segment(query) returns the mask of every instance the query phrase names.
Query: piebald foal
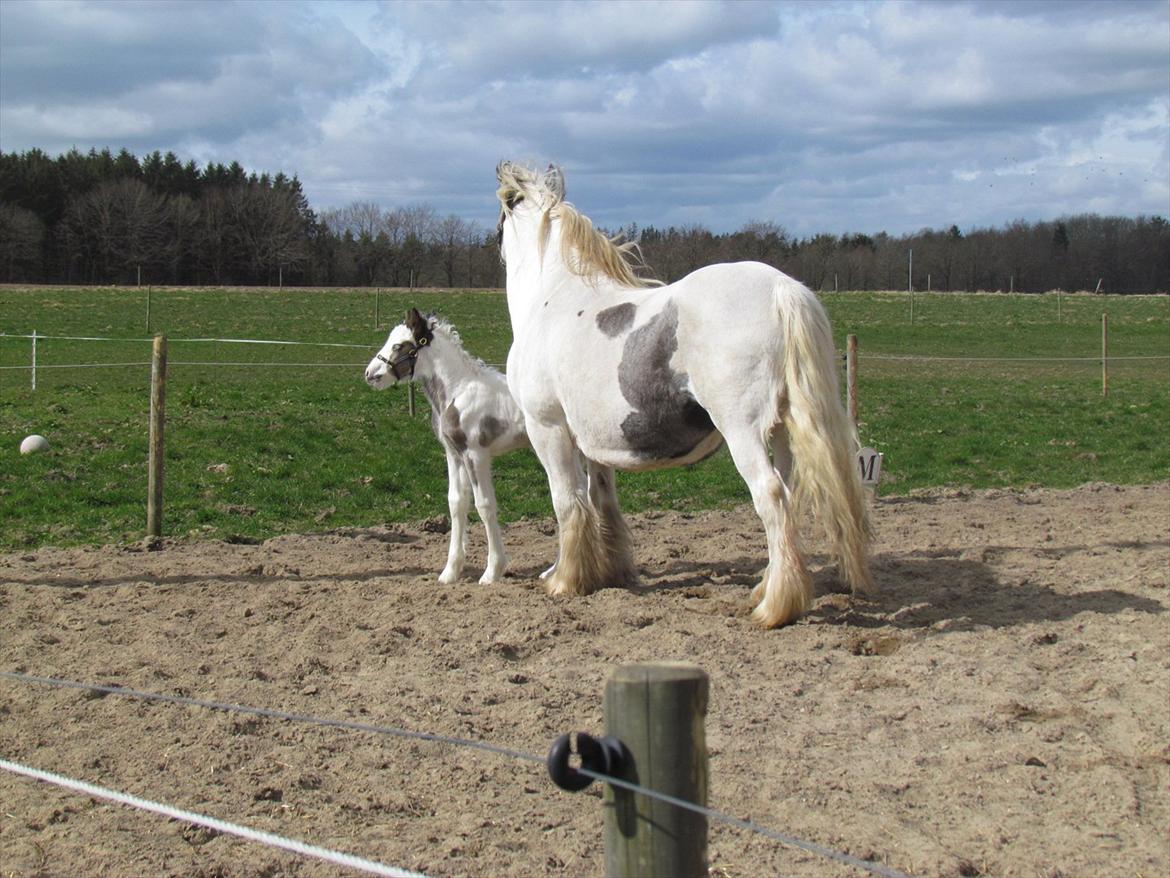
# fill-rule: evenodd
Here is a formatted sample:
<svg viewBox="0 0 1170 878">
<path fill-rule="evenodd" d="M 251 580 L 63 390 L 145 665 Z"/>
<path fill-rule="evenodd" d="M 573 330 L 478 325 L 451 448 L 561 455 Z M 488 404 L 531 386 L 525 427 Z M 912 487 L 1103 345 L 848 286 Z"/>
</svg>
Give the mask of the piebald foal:
<svg viewBox="0 0 1170 878">
<path fill-rule="evenodd" d="M 417 380 L 431 405 L 431 425 L 445 452 L 448 472 L 448 497 L 451 525 L 448 559 L 438 581 L 448 585 L 458 580 L 466 560 L 469 508 L 472 495 L 487 534 L 489 560 L 479 582 L 485 584 L 501 579 L 508 562 L 498 521 L 491 467 L 492 457 L 528 445 L 522 413 L 509 392 L 505 377 L 463 350 L 457 331 L 449 324 L 411 308 L 404 322 L 391 330 L 386 343 L 365 369 L 365 381 L 379 391 L 399 382 Z"/>
</svg>

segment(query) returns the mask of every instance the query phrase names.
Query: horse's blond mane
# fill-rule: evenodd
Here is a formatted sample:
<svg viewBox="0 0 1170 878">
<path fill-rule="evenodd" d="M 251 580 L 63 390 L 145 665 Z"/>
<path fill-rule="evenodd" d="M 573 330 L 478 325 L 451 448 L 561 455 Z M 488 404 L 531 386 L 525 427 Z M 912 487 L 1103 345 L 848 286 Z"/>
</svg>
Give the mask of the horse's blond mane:
<svg viewBox="0 0 1170 878">
<path fill-rule="evenodd" d="M 538 191 L 548 204 L 542 217 L 539 236 L 542 250 L 551 229 L 551 219 L 561 220 L 561 255 L 566 267 L 575 274 L 586 279 L 593 279 L 600 275 L 623 287 L 638 288 L 662 285 L 659 280 L 638 276 L 637 270 L 644 267 L 637 244 L 631 241 L 621 242 L 619 237 L 611 238 L 596 230 L 590 220 L 559 194 L 550 190 L 536 173 L 527 168 L 503 162 L 497 169 L 499 185 L 496 193 L 502 208 L 501 222 L 518 196 L 530 196 Z"/>
<path fill-rule="evenodd" d="M 630 241 L 622 242 L 618 239 L 608 237 L 595 229 L 591 221 L 568 202 L 562 201 L 548 213 L 561 219 L 561 237 L 562 259 L 572 272 L 586 279 L 600 274 L 624 287 L 639 287 L 660 286 L 661 282 L 652 278 L 640 277 L 635 270 L 644 266 L 637 243 Z"/>
</svg>

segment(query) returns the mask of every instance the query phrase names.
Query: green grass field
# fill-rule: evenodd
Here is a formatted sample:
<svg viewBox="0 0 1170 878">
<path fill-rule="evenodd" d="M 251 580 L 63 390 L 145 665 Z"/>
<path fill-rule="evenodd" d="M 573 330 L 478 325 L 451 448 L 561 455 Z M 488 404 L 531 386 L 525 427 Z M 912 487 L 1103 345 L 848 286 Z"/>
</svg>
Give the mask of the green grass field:
<svg viewBox="0 0 1170 878">
<path fill-rule="evenodd" d="M 361 380 L 365 364 L 409 305 L 440 312 L 459 328 L 467 348 L 490 363 L 503 363 L 511 338 L 505 299 L 500 292 L 391 292 L 320 290 L 0 288 L 0 534 L 0 549 L 138 540 L 145 528 L 150 334 L 164 331 L 169 337 L 164 533 L 251 540 L 278 534 L 422 519 L 447 512 L 445 466 L 420 393 L 418 417 L 408 417 L 406 388 L 374 393 Z M 859 392 L 862 439 L 885 453 L 884 495 L 935 486 L 1071 486 L 1090 481 L 1141 483 L 1170 478 L 1170 308 L 1168 297 L 917 295 L 898 294 L 842 293 L 824 295 L 841 349 L 849 332 L 860 338 Z M 695 510 L 749 501 L 725 451 L 695 468 L 619 476 L 623 506 L 630 511 L 660 508 Z M 521 452 L 496 461 L 497 490 L 504 520 L 552 514 L 544 475 L 532 454 Z M 1101 395 L 1101 314 L 1109 313 L 1110 328 L 1110 395 Z M 46 435 L 53 446 L 47 454 L 20 456 L 17 446 L 30 432 Z M 354 346 L 249 345 L 195 340 L 206 338 L 264 339 Z M 32 331 L 49 338 L 37 342 L 37 390 L 30 390 L 30 339 Z M 59 341 L 52 336 L 92 336 L 123 341 Z"/>
</svg>

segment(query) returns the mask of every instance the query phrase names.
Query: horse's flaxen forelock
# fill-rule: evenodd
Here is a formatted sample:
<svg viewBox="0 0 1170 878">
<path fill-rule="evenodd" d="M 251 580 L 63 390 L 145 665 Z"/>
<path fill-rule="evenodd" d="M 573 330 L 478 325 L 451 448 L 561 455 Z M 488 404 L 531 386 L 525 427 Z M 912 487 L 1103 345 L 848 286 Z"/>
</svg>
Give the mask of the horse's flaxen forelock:
<svg viewBox="0 0 1170 878">
<path fill-rule="evenodd" d="M 528 197 L 537 189 L 545 205 L 538 232 L 542 258 L 545 244 L 551 231 L 551 219 L 561 220 L 561 242 L 562 258 L 569 270 L 584 278 L 605 277 L 624 287 L 645 287 L 662 285 L 660 281 L 639 276 L 637 270 L 644 267 L 637 244 L 608 237 L 595 229 L 591 221 L 563 198 L 562 194 L 554 192 L 544 185 L 542 177 L 533 170 L 507 162 L 501 162 L 497 169 L 498 186 L 497 195 L 501 205 L 498 233 L 502 242 L 503 224 L 519 197 Z"/>
</svg>

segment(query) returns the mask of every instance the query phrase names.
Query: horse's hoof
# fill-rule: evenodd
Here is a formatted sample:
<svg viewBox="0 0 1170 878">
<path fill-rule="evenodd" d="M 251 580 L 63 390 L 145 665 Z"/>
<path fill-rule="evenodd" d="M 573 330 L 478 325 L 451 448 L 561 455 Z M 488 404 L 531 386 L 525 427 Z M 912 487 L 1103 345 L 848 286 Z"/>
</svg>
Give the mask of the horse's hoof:
<svg viewBox="0 0 1170 878">
<path fill-rule="evenodd" d="M 459 572 L 455 572 L 444 570 L 438 578 L 438 582 L 443 585 L 451 585 L 458 581 L 459 577 Z"/>
</svg>

